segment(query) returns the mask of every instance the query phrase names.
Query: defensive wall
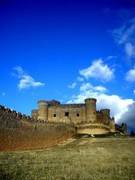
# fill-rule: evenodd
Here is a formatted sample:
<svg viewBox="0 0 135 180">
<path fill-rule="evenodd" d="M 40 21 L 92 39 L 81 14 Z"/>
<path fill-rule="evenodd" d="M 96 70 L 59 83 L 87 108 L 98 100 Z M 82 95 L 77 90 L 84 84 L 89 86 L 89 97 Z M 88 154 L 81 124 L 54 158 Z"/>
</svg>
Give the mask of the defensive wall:
<svg viewBox="0 0 135 180">
<path fill-rule="evenodd" d="M 58 101 L 55 100 L 49 101 L 42 100 L 38 101 L 38 109 L 32 110 L 32 118 L 35 119 L 42 121 L 49 122 L 60 122 L 70 124 L 74 124 L 78 134 L 106 134 L 111 132 L 115 132 L 115 123 L 114 118 L 110 118 L 110 110 L 108 109 L 102 109 L 99 111 L 96 110 L 96 102 L 97 100 L 93 98 L 87 98 L 89 99 L 85 99 L 85 103 L 81 104 L 62 104 Z"/>
</svg>

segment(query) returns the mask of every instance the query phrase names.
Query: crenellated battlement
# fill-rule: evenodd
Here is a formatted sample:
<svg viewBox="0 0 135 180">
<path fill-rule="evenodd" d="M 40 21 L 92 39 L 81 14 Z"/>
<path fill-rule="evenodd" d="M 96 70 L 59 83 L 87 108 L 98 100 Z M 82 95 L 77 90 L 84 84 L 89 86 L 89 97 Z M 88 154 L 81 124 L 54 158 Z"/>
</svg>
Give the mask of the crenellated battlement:
<svg viewBox="0 0 135 180">
<path fill-rule="evenodd" d="M 37 120 L 48 122 L 57 122 L 66 123 L 70 124 L 71 123 L 75 125 L 77 128 L 77 126 L 80 127 L 80 125 L 83 125 L 82 127 L 84 127 L 84 125 L 90 124 L 92 125 L 95 124 L 99 124 L 99 129 L 103 129 L 102 128 L 105 126 L 107 126 L 110 130 L 109 132 L 112 132 L 111 128 L 112 128 L 114 132 L 114 128 L 115 122 L 111 120 L 110 114 L 110 110 L 108 109 L 103 109 L 99 111 L 96 110 L 96 104 L 97 100 L 94 98 L 89 98 L 85 99 L 84 103 L 80 104 L 62 104 L 58 101 L 54 100 L 49 101 L 43 100 L 38 101 L 38 109 L 32 111 L 32 118 L 37 118 Z M 91 131 L 90 128 L 84 132 L 81 127 L 81 131 L 77 131 L 80 133 Z M 101 131 L 104 133 L 108 131 L 104 130 L 105 131 L 100 130 L 100 134 L 101 132 Z M 101 126 L 101 124 L 104 125 L 104 126 Z"/>
<path fill-rule="evenodd" d="M 89 101 L 88 99 L 87 103 L 81 104 L 61 104 L 56 102 L 58 101 L 47 101 L 41 100 L 43 101 L 38 101 L 38 108 L 32 110 L 31 117 L 11 109 L 5 107 L 0 105 L 0 122 L 1 126 L 0 128 L 19 128 L 23 126 L 21 125 L 27 124 L 31 125 L 50 124 L 63 124 L 67 125 L 67 124 L 75 128 L 77 134 L 105 134 L 110 133 L 121 132 L 125 134 L 127 133 L 127 127 L 125 124 L 121 126 L 116 125 L 115 123 L 115 119 L 112 117 L 110 117 L 110 110 L 108 109 L 101 109 L 100 111 L 96 111 L 96 102 L 95 100 Z M 94 103 L 94 108 L 92 107 L 91 106 L 91 102 Z"/>
</svg>

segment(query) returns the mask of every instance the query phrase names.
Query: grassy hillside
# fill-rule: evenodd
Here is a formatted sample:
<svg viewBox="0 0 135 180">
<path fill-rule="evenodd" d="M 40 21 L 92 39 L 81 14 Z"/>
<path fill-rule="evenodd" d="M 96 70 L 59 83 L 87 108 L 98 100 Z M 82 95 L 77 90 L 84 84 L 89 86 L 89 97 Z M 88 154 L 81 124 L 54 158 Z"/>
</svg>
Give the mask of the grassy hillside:
<svg viewBox="0 0 135 180">
<path fill-rule="evenodd" d="M 63 179 L 70 180 L 135 180 L 135 138 L 83 138 L 81 139 L 71 139 L 70 143 L 66 143 L 46 150 L 26 151 L 10 152 L 6 152 L 0 153 L 0 179 L 27 180 L 65 180 Z"/>
</svg>

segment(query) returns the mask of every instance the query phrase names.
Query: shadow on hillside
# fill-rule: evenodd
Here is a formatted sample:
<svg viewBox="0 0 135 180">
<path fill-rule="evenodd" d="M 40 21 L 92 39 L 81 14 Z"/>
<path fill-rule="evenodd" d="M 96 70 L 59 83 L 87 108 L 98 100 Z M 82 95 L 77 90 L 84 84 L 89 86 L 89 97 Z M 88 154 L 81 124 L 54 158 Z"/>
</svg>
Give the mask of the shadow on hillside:
<svg viewBox="0 0 135 180">
<path fill-rule="evenodd" d="M 2 169 L 0 169 L 0 180 L 13 180 L 13 176 L 4 170 Z"/>
</svg>

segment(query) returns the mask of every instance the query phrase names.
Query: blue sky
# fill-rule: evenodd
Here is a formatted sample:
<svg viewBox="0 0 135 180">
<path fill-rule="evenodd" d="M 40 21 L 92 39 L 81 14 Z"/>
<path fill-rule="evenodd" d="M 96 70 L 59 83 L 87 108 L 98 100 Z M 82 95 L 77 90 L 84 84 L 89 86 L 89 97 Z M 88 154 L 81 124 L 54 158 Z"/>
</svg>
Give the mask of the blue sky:
<svg viewBox="0 0 135 180">
<path fill-rule="evenodd" d="M 47 0 L 4 0 L 0 2 L 0 89 L 0 103 L 11 108 L 24 113 L 30 114 L 31 109 L 36 107 L 37 100 L 42 99 L 57 99 L 64 103 L 77 103 L 82 102 L 87 97 L 95 97 L 98 99 L 97 108 L 100 109 L 106 107 L 112 109 L 112 116 L 115 116 L 117 121 L 121 121 L 124 114 L 129 112 L 130 107 L 134 105 L 135 93 L 135 2 L 131 0 L 96 0 L 92 1 L 80 0 L 81 1 L 73 0 Z M 132 125 L 133 121 L 130 123 Z"/>
</svg>

